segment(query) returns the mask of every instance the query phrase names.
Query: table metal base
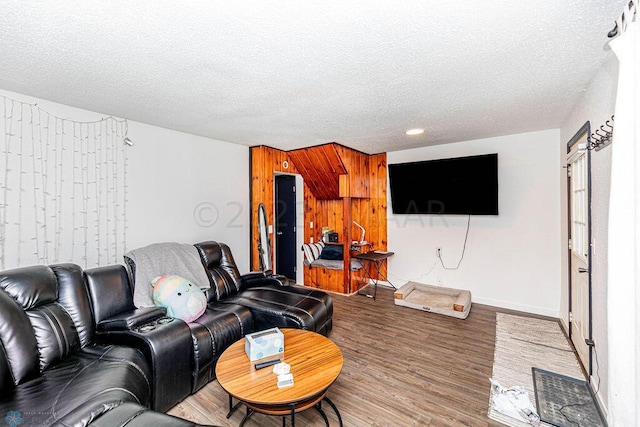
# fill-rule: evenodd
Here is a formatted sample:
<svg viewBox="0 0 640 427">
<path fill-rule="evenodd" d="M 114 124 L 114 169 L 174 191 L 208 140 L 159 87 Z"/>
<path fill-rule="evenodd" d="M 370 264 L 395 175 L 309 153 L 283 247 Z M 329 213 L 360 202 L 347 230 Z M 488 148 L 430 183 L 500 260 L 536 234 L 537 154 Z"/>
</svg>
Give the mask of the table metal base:
<svg viewBox="0 0 640 427">
<path fill-rule="evenodd" d="M 259 406 L 255 406 L 239 400 L 234 406 L 233 397 L 229 394 L 229 411 L 225 418 L 230 418 L 235 411 L 243 404 L 246 406 L 246 412 L 238 427 L 242 427 L 251 416 L 256 412 L 262 413 L 268 415 L 282 416 L 282 426 L 285 427 L 287 417 L 291 416 L 291 427 L 295 427 L 295 414 L 312 407 L 321 415 L 327 427 L 331 427 L 327 415 L 322 408 L 322 402 L 326 401 L 338 418 L 339 426 L 343 427 L 343 423 L 338 409 L 334 403 L 325 395 L 320 397 L 317 401 L 312 402 L 312 406 L 309 406 L 308 401 L 303 404 L 296 407 L 295 403 L 287 405 L 286 412 L 284 406 L 271 410 L 263 410 Z"/>
<path fill-rule="evenodd" d="M 365 296 L 374 300 L 376 299 L 377 288 L 378 286 L 379 278 L 381 278 L 388 283 L 391 284 L 386 275 L 382 273 L 380 267 L 387 258 L 376 260 L 365 258 L 359 258 L 366 262 L 365 263 L 364 272 L 363 277 L 358 286 L 357 295 Z M 361 290 L 370 284 L 374 284 L 374 288 L 373 295 L 367 293 L 363 293 Z M 376 279 L 373 279 L 369 273 L 369 267 L 372 263 L 377 272 Z M 368 280 L 366 279 L 368 278 L 370 282 L 364 286 L 361 285 Z"/>
</svg>

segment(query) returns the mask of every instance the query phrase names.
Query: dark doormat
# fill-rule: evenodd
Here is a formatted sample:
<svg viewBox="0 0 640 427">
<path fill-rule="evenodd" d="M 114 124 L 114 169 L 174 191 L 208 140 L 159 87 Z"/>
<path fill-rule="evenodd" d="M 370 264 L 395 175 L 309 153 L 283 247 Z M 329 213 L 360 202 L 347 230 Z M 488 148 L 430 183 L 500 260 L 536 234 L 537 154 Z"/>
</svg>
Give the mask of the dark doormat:
<svg viewBox="0 0 640 427">
<path fill-rule="evenodd" d="M 595 427 L 607 427 L 599 409 L 595 403 L 593 396 L 587 382 L 533 367 L 532 371 L 537 410 L 541 421 L 559 427 L 580 427 L 584 426 Z"/>
</svg>

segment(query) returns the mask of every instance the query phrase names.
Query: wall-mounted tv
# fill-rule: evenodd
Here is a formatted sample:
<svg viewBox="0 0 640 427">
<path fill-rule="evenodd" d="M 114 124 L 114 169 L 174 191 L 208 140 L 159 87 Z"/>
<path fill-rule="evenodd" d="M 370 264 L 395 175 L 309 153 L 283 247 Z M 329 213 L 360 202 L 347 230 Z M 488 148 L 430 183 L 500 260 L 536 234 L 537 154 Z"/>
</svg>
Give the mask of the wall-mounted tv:
<svg viewBox="0 0 640 427">
<path fill-rule="evenodd" d="M 393 214 L 453 214 L 476 215 L 498 215 L 498 154 L 493 154 L 394 164 L 388 164 L 392 207 Z"/>
</svg>

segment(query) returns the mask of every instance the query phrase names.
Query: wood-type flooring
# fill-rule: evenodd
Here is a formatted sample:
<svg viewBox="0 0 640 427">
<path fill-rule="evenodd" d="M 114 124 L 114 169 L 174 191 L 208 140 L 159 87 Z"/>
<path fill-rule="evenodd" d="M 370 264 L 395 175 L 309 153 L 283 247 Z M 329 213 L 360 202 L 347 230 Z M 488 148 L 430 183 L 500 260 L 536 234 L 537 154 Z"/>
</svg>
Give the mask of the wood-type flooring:
<svg viewBox="0 0 640 427">
<path fill-rule="evenodd" d="M 501 426 L 487 416 L 495 337 L 496 308 L 474 304 L 467 319 L 463 320 L 398 306 L 393 303 L 393 289 L 379 287 L 376 300 L 361 296 L 332 295 L 334 303 L 333 329 L 329 336 L 343 352 L 344 364 L 341 374 L 329 390 L 328 396 L 338 407 L 345 426 Z M 225 426 L 238 426 L 244 414 L 244 406 L 227 419 L 228 396 L 215 380 L 171 409 L 169 413 L 198 423 Z M 325 426 L 321 416 L 314 410 L 308 410 L 296 416 L 296 426 Z M 282 426 L 281 418 L 254 413 L 245 426 Z M 332 426 L 338 426 L 336 417 L 326 402 L 322 406 Z"/>
</svg>

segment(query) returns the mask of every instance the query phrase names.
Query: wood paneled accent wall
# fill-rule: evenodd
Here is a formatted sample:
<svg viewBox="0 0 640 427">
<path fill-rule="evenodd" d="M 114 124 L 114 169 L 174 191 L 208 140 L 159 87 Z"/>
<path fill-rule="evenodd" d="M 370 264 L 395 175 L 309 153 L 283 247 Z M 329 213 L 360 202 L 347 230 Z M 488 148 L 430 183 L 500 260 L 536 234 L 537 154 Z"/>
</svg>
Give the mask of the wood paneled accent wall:
<svg viewBox="0 0 640 427">
<path fill-rule="evenodd" d="M 303 178 L 306 186 L 317 199 L 326 200 L 339 198 L 339 184 L 340 176 L 347 174 L 347 170 L 344 165 L 335 144 L 324 144 L 321 145 L 287 152 Z"/>
<path fill-rule="evenodd" d="M 340 233 L 340 241 L 344 244 L 345 261 L 343 270 L 331 270 L 305 267 L 304 284 L 331 291 L 345 293 L 355 292 L 358 283 L 362 276 L 362 271 L 355 273 L 349 270 L 351 241 L 360 239 L 361 230 L 351 222 L 356 221 L 366 229 L 365 239 L 377 250 L 387 250 L 386 188 L 387 178 L 386 153 L 370 155 L 334 143 L 286 152 L 265 146 L 251 147 L 251 269 L 259 270 L 257 219 L 257 209 L 260 202 L 265 204 L 269 225 L 274 223 L 274 175 L 278 173 L 301 174 L 304 180 L 304 242 L 320 241 L 322 227 L 328 227 Z M 288 168 L 283 168 L 283 162 L 287 162 Z M 313 221 L 313 228 L 308 227 Z"/>
<path fill-rule="evenodd" d="M 297 170 L 293 164 L 287 152 L 264 146 L 250 147 L 251 193 L 251 215 L 250 219 L 251 229 L 250 235 L 251 241 L 250 249 L 251 265 L 251 269 L 256 271 L 260 269 L 259 257 L 257 248 L 259 239 L 258 226 L 258 207 L 260 203 L 264 204 L 266 209 L 268 224 L 274 224 L 274 179 L 275 173 L 281 173 L 298 174 Z M 273 246 L 274 237 L 271 233 L 270 238 Z"/>
</svg>

